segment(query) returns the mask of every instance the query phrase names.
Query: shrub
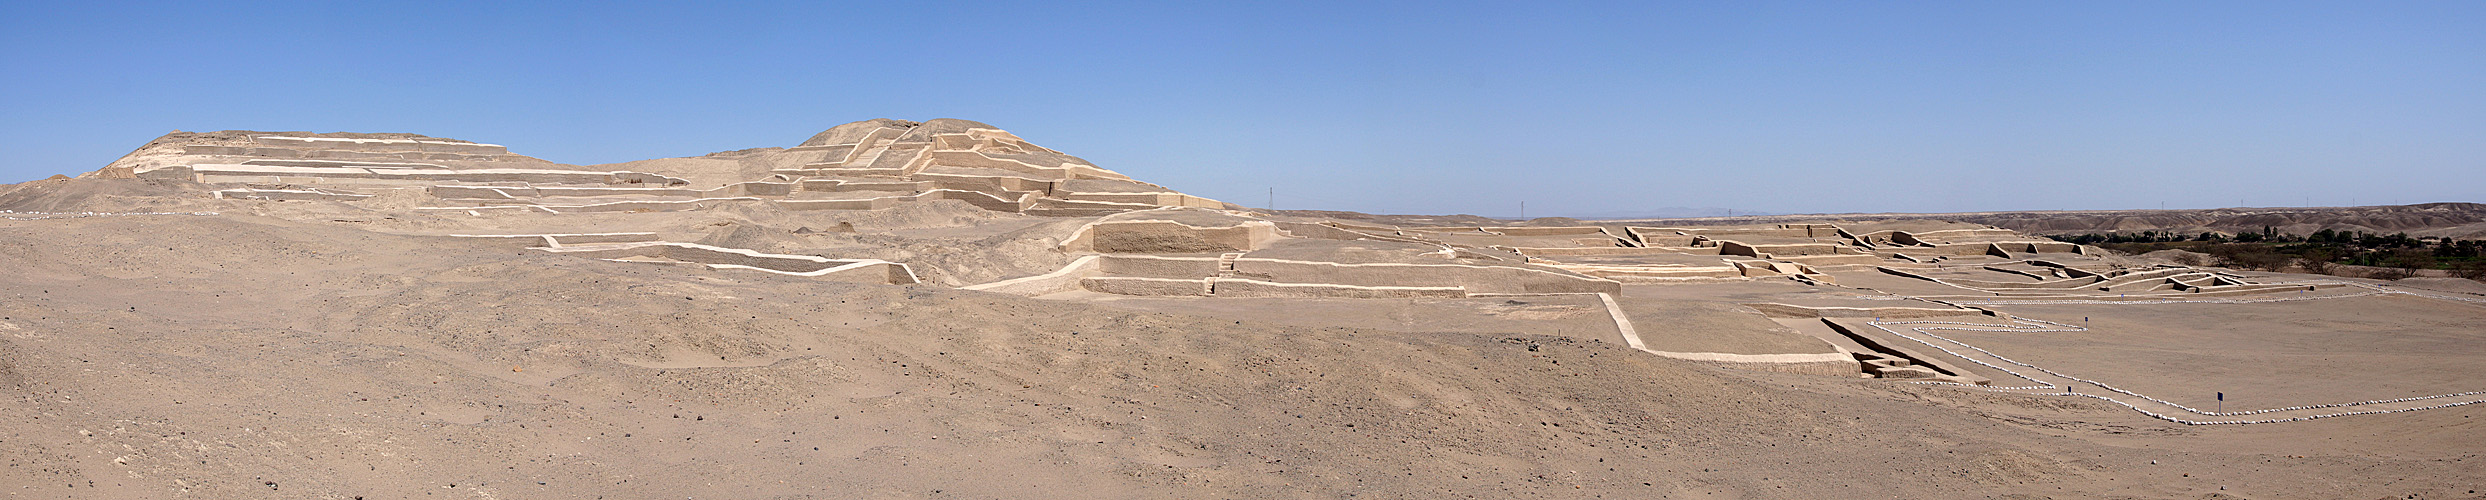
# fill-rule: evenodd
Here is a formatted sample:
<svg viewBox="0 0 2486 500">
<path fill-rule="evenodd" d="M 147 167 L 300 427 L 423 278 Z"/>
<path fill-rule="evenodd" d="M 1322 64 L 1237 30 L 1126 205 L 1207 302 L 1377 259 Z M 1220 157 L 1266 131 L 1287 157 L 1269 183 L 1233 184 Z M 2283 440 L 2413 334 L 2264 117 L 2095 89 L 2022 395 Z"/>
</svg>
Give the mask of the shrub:
<svg viewBox="0 0 2486 500">
<path fill-rule="evenodd" d="M 2480 281 L 2486 281 L 2486 260 L 2471 260 L 2455 266 L 2452 270 L 2452 275 L 2456 277 Z"/>
<path fill-rule="evenodd" d="M 2430 252 L 2411 248 L 2402 248 L 2391 252 L 2389 256 L 2383 262 L 2392 267 L 2408 271 L 2413 275 L 2417 269 L 2425 269 L 2434 267 L 2435 260 Z"/>
<path fill-rule="evenodd" d="M 2269 246 L 2254 244 L 2220 244 L 2207 247 L 2208 252 L 2215 257 L 2220 266 L 2242 269 L 2266 271 L 2275 271 L 2283 268 L 2291 261 L 2287 256 L 2276 253 Z"/>
<path fill-rule="evenodd" d="M 2414 269 L 2395 268 L 2377 268 L 2369 273 L 2364 277 L 2369 278 L 2383 280 L 2399 280 L 2411 278 L 2416 276 Z"/>
<path fill-rule="evenodd" d="M 2295 260 L 2296 265 L 2308 274 L 2316 274 L 2327 275 L 2332 274 L 2335 270 L 2335 264 L 2325 259 L 2321 259 L 2310 257 L 2300 257 Z"/>
<path fill-rule="evenodd" d="M 2314 274 L 2332 274 L 2336 269 L 2334 262 L 2337 256 L 2335 252 L 2327 248 L 2314 248 L 2305 252 L 2296 259 L 2296 264 L 2307 273 Z"/>
</svg>

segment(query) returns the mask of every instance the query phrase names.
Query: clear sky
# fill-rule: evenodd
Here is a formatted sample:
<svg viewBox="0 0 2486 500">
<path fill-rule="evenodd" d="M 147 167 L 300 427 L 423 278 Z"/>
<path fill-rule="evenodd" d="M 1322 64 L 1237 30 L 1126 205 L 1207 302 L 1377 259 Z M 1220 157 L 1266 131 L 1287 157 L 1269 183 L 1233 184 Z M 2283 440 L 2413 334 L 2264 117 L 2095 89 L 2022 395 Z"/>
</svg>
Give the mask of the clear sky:
<svg viewBox="0 0 2486 500">
<path fill-rule="evenodd" d="M 875 117 L 976 119 L 1137 178 L 1232 202 L 1283 208 L 1500 215 L 1622 215 L 1685 206 L 1791 213 L 2331 205 L 2486 200 L 2486 2 L 1724 2 L 1086 3 L 858 2 L 854 3 L 190 2 L 155 4 L 0 0 L 0 183 L 93 170 L 166 131 L 239 129 L 418 133 L 493 143 L 554 162 L 594 164 L 793 144 L 829 126 Z"/>
</svg>

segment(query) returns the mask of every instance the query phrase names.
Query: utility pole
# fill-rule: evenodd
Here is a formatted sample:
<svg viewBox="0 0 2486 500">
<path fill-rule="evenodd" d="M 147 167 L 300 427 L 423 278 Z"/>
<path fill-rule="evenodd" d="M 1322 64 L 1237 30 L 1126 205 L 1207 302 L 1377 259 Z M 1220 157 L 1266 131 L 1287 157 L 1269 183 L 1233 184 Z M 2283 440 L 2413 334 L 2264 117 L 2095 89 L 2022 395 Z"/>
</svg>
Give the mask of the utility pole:
<svg viewBox="0 0 2486 500">
<path fill-rule="evenodd" d="M 1519 219 L 1524 222 L 1527 219 L 1525 215 L 1525 202 L 1521 200 L 1520 205 L 1520 212 Z"/>
<path fill-rule="evenodd" d="M 1270 187 L 1268 194 L 1268 202 L 1266 207 L 1273 212 L 1275 211 L 1274 204 L 1274 187 Z"/>
</svg>

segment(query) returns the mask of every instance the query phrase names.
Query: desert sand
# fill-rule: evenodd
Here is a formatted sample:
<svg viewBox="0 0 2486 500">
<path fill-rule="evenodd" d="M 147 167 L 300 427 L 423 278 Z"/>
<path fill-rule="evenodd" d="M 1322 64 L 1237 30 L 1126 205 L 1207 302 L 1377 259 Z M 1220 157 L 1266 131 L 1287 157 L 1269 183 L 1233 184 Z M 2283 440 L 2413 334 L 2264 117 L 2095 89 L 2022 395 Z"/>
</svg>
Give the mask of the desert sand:
<svg viewBox="0 0 2486 500">
<path fill-rule="evenodd" d="M 0 463 L 0 495 L 12 498 L 2486 498 L 2486 455 L 2486 285 L 2442 278 L 2394 282 L 2187 266 L 2039 238 L 1970 217 L 1816 216 L 1730 221 L 1527 221 L 1249 209 L 1146 183 L 976 121 L 879 119 L 836 126 L 800 144 L 606 165 L 568 165 L 512 153 L 510 147 L 419 135 L 232 131 L 168 134 L 93 172 L 0 187 Z"/>
</svg>

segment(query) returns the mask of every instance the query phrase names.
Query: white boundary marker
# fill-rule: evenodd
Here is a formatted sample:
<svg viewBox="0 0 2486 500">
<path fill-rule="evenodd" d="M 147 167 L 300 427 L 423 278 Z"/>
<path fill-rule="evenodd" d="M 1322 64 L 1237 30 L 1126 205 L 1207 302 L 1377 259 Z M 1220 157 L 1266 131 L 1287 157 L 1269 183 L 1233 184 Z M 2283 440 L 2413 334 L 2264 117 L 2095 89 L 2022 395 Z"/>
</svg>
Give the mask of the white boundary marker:
<svg viewBox="0 0 2486 500">
<path fill-rule="evenodd" d="M 1644 351 L 1648 350 L 1635 328 L 1611 294 L 1597 293 L 1597 297 L 1601 300 L 1609 313 L 1619 332 L 1629 347 Z"/>
<path fill-rule="evenodd" d="M 49 212 L 0 210 L 0 219 L 17 220 L 36 220 L 128 216 L 173 215 L 188 216 L 215 216 L 220 214 L 213 212 Z"/>
<path fill-rule="evenodd" d="M 2019 377 L 2038 385 L 2014 387 L 1985 387 L 1949 382 L 1913 382 L 1917 384 L 1953 386 L 1986 391 L 2033 395 L 2087 397 L 2111 402 L 2155 418 L 2190 425 L 2236 425 L 2304 421 L 2347 416 L 2410 412 L 2486 403 L 2486 390 L 2401 398 L 2340 403 L 2314 404 L 2229 412 L 2205 411 L 2093 380 L 2077 377 L 2006 357 L 1964 342 L 1934 334 L 1931 330 L 2037 333 L 2056 332 L 2086 332 L 2087 328 L 2037 319 L 2014 317 L 2009 324 L 1934 321 L 1872 321 L 1868 324 L 1889 333 L 1939 350 L 1958 358 Z M 2347 283 L 2373 291 L 2359 294 L 2248 300 L 2216 299 L 2150 301 L 2000 301 L 1980 304 L 1994 305 L 2023 304 L 2138 305 L 2181 303 L 2233 304 L 2286 302 L 2399 294 L 2445 300 L 2486 303 L 2486 300 L 2428 295 L 2387 289 L 2360 283 Z M 1965 355 L 1941 344 L 1899 332 L 1885 325 L 1897 325 L 1921 335 L 1976 352 L 2001 362 L 2038 371 L 2053 377 L 2098 387 L 2108 391 L 2172 408 L 2178 412 L 2153 411 L 2137 404 L 2106 395 L 2071 392 L 2024 392 L 2034 390 L 2059 390 L 2063 387 L 1996 364 Z M 2343 409 L 2431 400 L 2469 397 L 2478 398 L 2433 405 L 2390 409 L 2341 411 L 2280 418 L 2223 420 L 2197 420 L 2171 414 L 2180 413 L 2212 417 L 2248 416 L 2282 412 L 2310 412 L 2328 409 Z"/>
</svg>

